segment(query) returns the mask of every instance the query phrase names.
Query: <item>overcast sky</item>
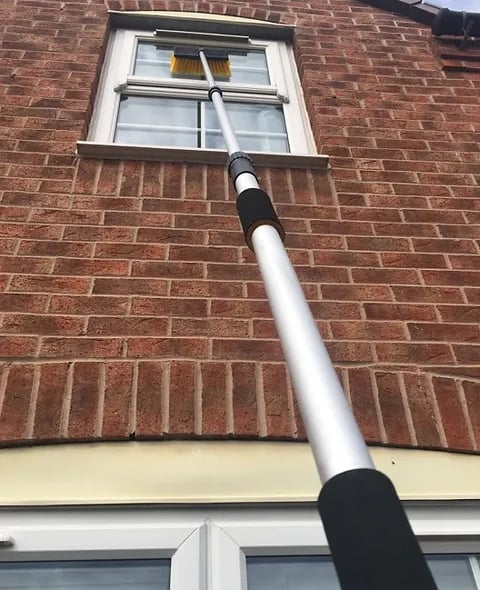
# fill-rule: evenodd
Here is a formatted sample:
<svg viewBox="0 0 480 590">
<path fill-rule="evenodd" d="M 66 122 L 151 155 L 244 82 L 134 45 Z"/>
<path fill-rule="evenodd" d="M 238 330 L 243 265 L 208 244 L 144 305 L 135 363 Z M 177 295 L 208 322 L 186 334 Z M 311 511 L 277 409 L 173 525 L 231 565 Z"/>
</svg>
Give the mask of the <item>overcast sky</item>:
<svg viewBox="0 0 480 590">
<path fill-rule="evenodd" d="M 444 8 L 448 8 L 452 10 L 476 12 L 480 13 L 480 0 L 423 0 L 423 3 L 438 7 Z"/>
</svg>

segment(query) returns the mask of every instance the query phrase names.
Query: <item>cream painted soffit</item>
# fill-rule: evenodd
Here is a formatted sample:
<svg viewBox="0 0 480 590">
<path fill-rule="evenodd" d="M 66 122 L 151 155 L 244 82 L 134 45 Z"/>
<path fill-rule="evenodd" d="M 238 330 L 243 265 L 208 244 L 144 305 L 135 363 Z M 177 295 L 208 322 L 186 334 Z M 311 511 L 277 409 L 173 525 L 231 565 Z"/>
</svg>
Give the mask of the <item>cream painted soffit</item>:
<svg viewBox="0 0 480 590">
<path fill-rule="evenodd" d="M 316 499 L 320 485 L 309 446 L 305 443 L 216 441 L 150 442 L 74 444 L 0 449 L 0 506 L 100 504 L 191 503 L 273 502 L 308 502 Z M 376 466 L 392 479 L 402 500 L 416 500 L 480 499 L 480 456 L 439 452 L 384 448 L 371 448 Z"/>
<path fill-rule="evenodd" d="M 247 18 L 224 15 L 189 12 L 145 11 L 108 11 L 112 27 L 123 28 L 154 29 L 159 28 L 173 30 L 186 30 L 207 33 L 223 33 L 253 36 L 264 39 L 271 39 L 288 41 L 292 40 L 295 28 L 294 26 Z"/>
</svg>

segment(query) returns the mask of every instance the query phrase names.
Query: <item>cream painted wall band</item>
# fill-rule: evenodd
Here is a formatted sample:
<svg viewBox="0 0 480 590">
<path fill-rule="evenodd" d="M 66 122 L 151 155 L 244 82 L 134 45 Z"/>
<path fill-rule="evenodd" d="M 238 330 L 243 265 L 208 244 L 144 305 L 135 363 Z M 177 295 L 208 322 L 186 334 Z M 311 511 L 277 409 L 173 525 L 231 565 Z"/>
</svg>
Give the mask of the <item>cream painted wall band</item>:
<svg viewBox="0 0 480 590">
<path fill-rule="evenodd" d="M 0 506 L 100 504 L 145 504 L 168 503 L 183 504 L 257 502 L 308 502 L 316 499 L 320 485 L 309 446 L 305 443 L 217 441 L 177 441 L 163 442 L 146 442 L 74 444 L 5 449 L 0 450 Z M 376 466 L 390 476 L 403 500 L 425 500 L 480 499 L 480 456 L 439 452 L 384 448 L 371 448 Z"/>
</svg>

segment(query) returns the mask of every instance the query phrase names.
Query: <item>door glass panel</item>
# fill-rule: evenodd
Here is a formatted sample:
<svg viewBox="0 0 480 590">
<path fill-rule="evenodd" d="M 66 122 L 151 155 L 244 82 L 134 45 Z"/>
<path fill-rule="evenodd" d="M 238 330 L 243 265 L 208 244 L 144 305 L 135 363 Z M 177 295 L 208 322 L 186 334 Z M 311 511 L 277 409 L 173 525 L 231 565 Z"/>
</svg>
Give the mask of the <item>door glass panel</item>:
<svg viewBox="0 0 480 590">
<path fill-rule="evenodd" d="M 231 121 L 241 148 L 246 151 L 275 152 L 289 152 L 289 147 L 282 107 L 273 105 L 236 103 L 225 103 Z M 208 102 L 205 106 L 206 130 L 206 147 L 214 149 L 226 149 L 220 131 L 213 105 Z"/>
<path fill-rule="evenodd" d="M 0 562 L 0 590 L 110 590 L 114 588 L 120 590 L 168 590 L 170 585 L 170 560 L 165 559 L 157 560 L 124 560 L 33 562 Z"/>
<path fill-rule="evenodd" d="M 147 42 L 138 43 L 133 73 L 137 76 L 156 78 L 178 78 L 198 80 L 204 78 L 201 70 L 197 75 L 177 73 L 173 76 L 170 70 L 170 60 L 174 50 L 174 46 Z M 270 81 L 265 53 L 263 50 L 251 50 L 243 52 L 236 50 L 227 50 L 230 61 L 231 77 L 227 80 L 232 83 L 241 84 L 269 85 Z"/>
<path fill-rule="evenodd" d="M 115 143 L 193 148 L 198 146 L 199 137 L 198 114 L 198 102 L 194 100 L 162 98 L 139 96 L 128 96 L 124 95 L 120 103 L 115 136 Z"/>
</svg>

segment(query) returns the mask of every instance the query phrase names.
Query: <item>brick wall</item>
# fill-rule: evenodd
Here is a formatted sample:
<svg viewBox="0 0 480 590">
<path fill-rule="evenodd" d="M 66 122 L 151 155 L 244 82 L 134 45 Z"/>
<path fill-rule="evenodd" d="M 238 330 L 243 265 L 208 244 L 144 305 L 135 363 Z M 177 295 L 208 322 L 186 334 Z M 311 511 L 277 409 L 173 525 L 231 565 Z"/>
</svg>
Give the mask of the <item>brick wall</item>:
<svg viewBox="0 0 480 590">
<path fill-rule="evenodd" d="M 232 437 L 298 439 L 304 437 L 254 258 L 243 244 L 223 167 L 75 159 L 75 140 L 83 139 L 108 23 L 103 0 L 0 0 L 0 217 L 0 304 L 1 324 L 0 439 L 3 446 L 41 441 L 179 437 Z M 310 170 L 259 170 L 263 187 L 270 191 L 288 232 L 286 244 L 366 438 L 375 443 L 477 451 L 480 444 L 480 172 L 480 73 L 444 68 L 430 41 L 430 31 L 414 22 L 351 0 L 214 2 L 135 0 L 108 0 L 109 9 L 199 10 L 296 24 L 295 53 L 318 150 L 331 156 L 332 176 Z"/>
</svg>

